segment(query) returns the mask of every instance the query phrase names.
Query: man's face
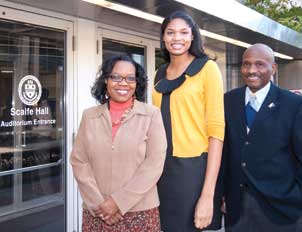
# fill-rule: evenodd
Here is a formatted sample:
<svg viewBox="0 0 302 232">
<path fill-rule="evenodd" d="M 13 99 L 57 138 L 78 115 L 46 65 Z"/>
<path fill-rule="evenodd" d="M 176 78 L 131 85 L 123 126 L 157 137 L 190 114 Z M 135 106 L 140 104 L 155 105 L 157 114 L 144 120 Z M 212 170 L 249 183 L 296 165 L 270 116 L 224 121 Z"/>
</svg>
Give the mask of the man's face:
<svg viewBox="0 0 302 232">
<path fill-rule="evenodd" d="M 253 46 L 248 48 L 243 55 L 242 61 L 241 72 L 243 78 L 246 84 L 252 92 L 256 92 L 262 88 L 268 83 L 275 72 L 277 67 L 274 61 L 274 58 L 271 53 L 266 50 L 266 49 L 262 47 Z"/>
</svg>

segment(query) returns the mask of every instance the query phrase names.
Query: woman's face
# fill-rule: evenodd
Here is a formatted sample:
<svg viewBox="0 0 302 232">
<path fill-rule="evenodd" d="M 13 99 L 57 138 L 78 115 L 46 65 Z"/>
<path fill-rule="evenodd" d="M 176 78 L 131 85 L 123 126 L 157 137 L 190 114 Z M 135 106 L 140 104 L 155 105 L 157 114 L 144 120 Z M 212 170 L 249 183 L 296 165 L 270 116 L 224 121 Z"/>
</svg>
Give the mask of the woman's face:
<svg viewBox="0 0 302 232">
<path fill-rule="evenodd" d="M 178 56 L 189 53 L 189 48 L 190 48 L 193 37 L 191 27 L 184 20 L 180 18 L 176 18 L 171 21 L 167 26 L 164 32 L 163 39 L 166 48 L 170 54 L 171 55 Z"/>
<path fill-rule="evenodd" d="M 128 101 L 135 94 L 136 84 L 136 78 L 135 74 L 136 74 L 135 66 L 131 63 L 127 61 L 119 61 L 115 63 L 115 64 L 110 75 L 106 80 L 107 88 L 107 94 L 109 95 L 110 99 L 116 102 L 122 103 Z"/>
</svg>

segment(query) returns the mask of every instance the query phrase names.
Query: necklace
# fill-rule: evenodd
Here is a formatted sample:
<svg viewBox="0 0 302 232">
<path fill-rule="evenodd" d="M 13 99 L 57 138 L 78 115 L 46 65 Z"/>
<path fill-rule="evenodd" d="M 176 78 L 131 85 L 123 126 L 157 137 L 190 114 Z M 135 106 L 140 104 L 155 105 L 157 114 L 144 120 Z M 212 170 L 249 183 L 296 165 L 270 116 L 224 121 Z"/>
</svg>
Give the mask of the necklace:
<svg viewBox="0 0 302 232">
<path fill-rule="evenodd" d="M 134 101 L 132 101 L 131 106 L 127 109 L 125 111 L 120 118 L 121 119 L 116 120 L 118 121 L 112 122 L 112 126 L 116 126 L 122 124 L 122 123 L 126 118 L 129 114 L 133 108 L 134 104 Z"/>
</svg>

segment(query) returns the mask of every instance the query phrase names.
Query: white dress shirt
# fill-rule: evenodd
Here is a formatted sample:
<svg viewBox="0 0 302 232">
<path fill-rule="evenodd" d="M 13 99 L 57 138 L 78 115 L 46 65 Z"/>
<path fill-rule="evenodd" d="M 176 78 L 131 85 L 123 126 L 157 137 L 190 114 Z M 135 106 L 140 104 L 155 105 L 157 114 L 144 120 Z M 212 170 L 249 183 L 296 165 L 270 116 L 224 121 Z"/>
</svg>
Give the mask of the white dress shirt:
<svg viewBox="0 0 302 232">
<path fill-rule="evenodd" d="M 264 100 L 268 93 L 271 85 L 270 81 L 268 84 L 267 84 L 262 88 L 261 89 L 254 93 L 247 87 L 245 93 L 245 104 L 246 106 L 251 99 L 251 98 L 255 97 L 255 99 L 254 104 L 251 104 L 252 107 L 258 112 L 260 109 L 264 101 Z"/>
</svg>

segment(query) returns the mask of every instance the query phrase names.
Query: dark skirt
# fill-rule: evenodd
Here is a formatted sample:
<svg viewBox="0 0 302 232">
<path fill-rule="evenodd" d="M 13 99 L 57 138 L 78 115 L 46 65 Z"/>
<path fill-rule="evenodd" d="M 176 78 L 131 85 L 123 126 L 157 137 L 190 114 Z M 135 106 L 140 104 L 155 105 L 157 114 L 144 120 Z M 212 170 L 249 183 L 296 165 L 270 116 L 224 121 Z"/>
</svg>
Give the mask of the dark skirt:
<svg viewBox="0 0 302 232">
<path fill-rule="evenodd" d="M 200 196 L 205 176 L 207 161 L 207 153 L 203 153 L 200 157 L 184 158 L 172 157 L 171 155 L 167 155 L 163 174 L 158 184 L 158 188 L 160 200 L 160 205 L 159 209 L 160 211 L 161 229 L 165 232 L 195 232 L 202 231 L 195 228 L 194 223 L 195 206 Z M 222 200 L 221 198 L 221 194 L 215 194 L 214 201 L 214 210 L 212 223 L 204 230 L 217 230 L 221 228 L 221 222 L 222 214 L 220 209 Z"/>
<path fill-rule="evenodd" d="M 130 212 L 126 213 L 121 221 L 111 226 L 106 224 L 100 217 L 95 217 L 90 214 L 88 210 L 83 209 L 82 232 L 160 232 L 160 224 L 159 213 L 158 208 L 154 208 L 146 211 Z"/>
</svg>

